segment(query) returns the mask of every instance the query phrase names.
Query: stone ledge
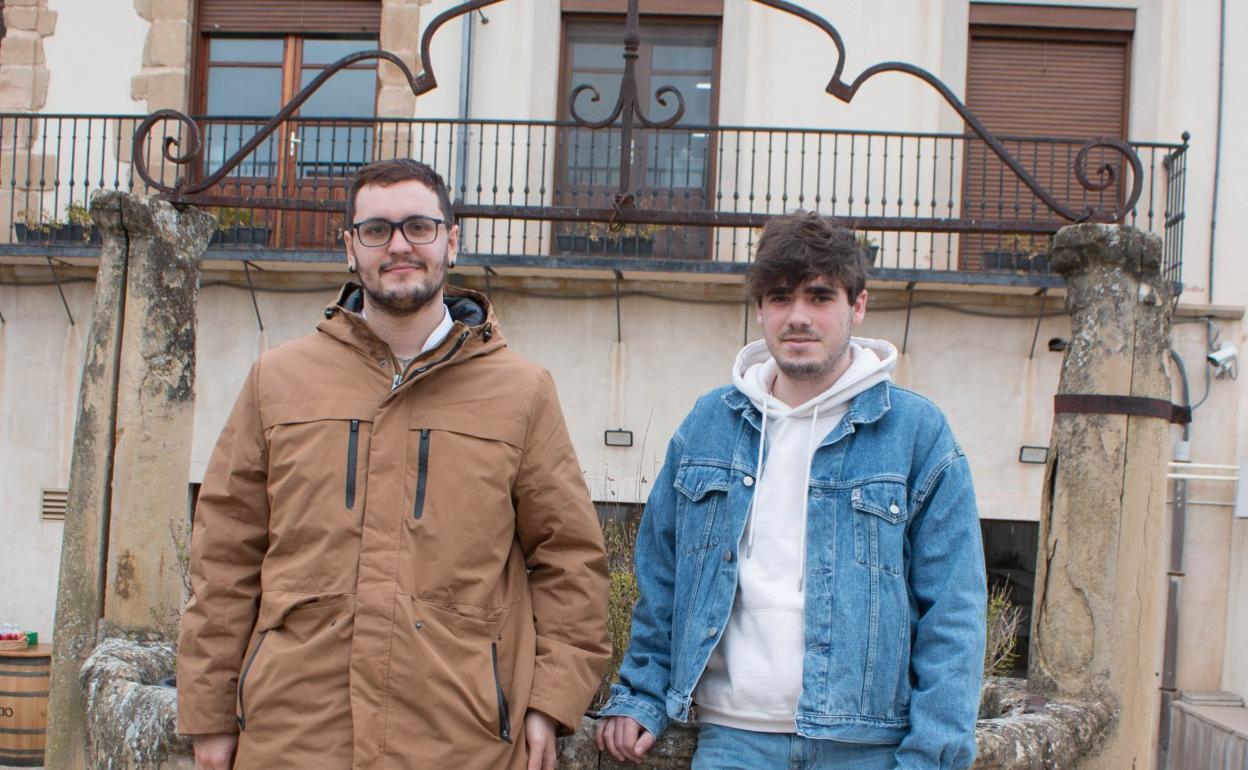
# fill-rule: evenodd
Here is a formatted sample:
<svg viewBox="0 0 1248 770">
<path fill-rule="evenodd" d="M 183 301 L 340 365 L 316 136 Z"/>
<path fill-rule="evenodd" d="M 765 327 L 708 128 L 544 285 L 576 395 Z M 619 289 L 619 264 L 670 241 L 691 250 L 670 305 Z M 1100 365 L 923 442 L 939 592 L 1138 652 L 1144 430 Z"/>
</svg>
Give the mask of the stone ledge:
<svg viewBox="0 0 1248 770">
<path fill-rule="evenodd" d="M 135 642 L 123 639 L 108 639 L 98 646 L 82 667 L 80 682 L 85 695 L 89 754 L 93 767 L 171 769 L 193 766 L 185 761 L 191 757 L 191 744 L 176 733 L 176 690 L 157 684 L 174 671 L 174 650 L 171 644 Z"/>
<path fill-rule="evenodd" d="M 82 669 L 81 683 L 86 696 L 91 755 L 100 767 L 169 769 L 190 767 L 191 747 L 176 731 L 176 690 L 156 684 L 174 671 L 174 649 L 168 644 L 109 639 L 97 647 Z M 1106 704 L 1042 698 L 1027 691 L 1024 679 L 990 679 L 983 692 L 981 712 L 999 715 L 978 720 L 976 731 L 978 754 L 974 770 L 1029 770 L 1040 767 L 1073 768 L 1077 759 L 1095 749 L 1115 714 Z M 557 767 L 561 770 L 687 770 L 697 743 L 697 728 L 673 724 L 657 742 L 642 765 L 621 763 L 597 751 L 594 739 L 596 721 L 585 716 L 576 733 L 559 740 Z"/>
</svg>

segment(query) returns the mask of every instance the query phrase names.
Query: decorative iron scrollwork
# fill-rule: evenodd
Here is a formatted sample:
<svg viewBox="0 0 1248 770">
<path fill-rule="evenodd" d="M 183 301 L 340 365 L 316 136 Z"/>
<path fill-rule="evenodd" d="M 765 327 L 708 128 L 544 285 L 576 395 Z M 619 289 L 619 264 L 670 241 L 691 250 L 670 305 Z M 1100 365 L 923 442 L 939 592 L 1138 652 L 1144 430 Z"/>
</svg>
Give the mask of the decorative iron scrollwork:
<svg viewBox="0 0 1248 770">
<path fill-rule="evenodd" d="M 208 190 L 220 182 L 265 141 L 311 97 L 322 85 L 338 72 L 354 64 L 371 59 L 389 62 L 398 68 L 408 83 L 414 95 L 418 96 L 437 88 L 437 82 L 431 62 L 430 48 L 434 35 L 448 21 L 496 3 L 503 0 L 469 0 L 442 13 L 433 20 L 422 34 L 420 56 L 423 70 L 417 77 L 396 54 L 382 50 L 362 51 L 347 55 L 326 68 L 310 82 L 212 174 L 193 182 L 188 176 L 179 176 L 171 186 L 155 179 L 150 174 L 145 149 L 149 136 L 156 125 L 166 120 L 173 120 L 184 125 L 189 144 L 187 151 L 175 152 L 182 145 L 176 137 L 165 137 L 160 150 L 164 161 L 180 167 L 190 164 L 202 153 L 203 143 L 201 128 L 191 117 L 177 110 L 165 109 L 154 112 L 140 123 L 133 138 L 132 153 L 136 173 L 152 188 L 166 195 L 183 197 Z"/>
<path fill-rule="evenodd" d="M 1123 164 L 1131 168 L 1131 190 L 1119 207 L 1107 209 L 1090 204 L 1078 210 L 1065 205 L 1028 172 L 943 81 L 927 70 L 905 62 L 883 62 L 867 68 L 850 83 L 844 82 L 845 47 L 838 30 L 822 17 L 787 0 L 751 0 L 756 3 L 793 15 L 821 29 L 831 40 L 838 54 L 826 92 L 848 104 L 867 81 L 883 72 L 901 72 L 923 81 L 939 93 L 978 137 L 1050 210 L 1067 221 L 1120 221 L 1134 208 L 1142 193 L 1144 167 L 1132 147 L 1117 138 L 1095 138 L 1082 145 L 1071 169 L 1081 187 L 1090 192 L 1102 192 L 1122 180 Z M 344 57 L 321 72 L 212 174 L 195 181 L 183 175 L 170 186 L 150 176 L 144 149 L 155 126 L 169 119 L 183 124 L 189 145 L 184 150 L 176 137 L 165 137 L 160 149 L 164 162 L 185 167 L 199 157 L 204 146 L 201 130 L 192 118 L 177 110 L 159 110 L 146 117 L 134 135 L 133 155 L 136 172 L 153 190 L 183 199 L 214 187 L 285 122 L 334 74 L 353 64 L 370 59 L 386 60 L 398 68 L 417 97 L 437 87 L 430 54 L 433 37 L 446 22 L 503 0 L 468 0 L 438 15 L 422 34 L 420 53 L 422 72 L 415 76 L 398 56 L 383 50 L 362 51 Z M 684 116 L 686 107 L 683 95 L 672 85 L 659 86 L 654 95 L 658 104 L 667 108 L 669 97 L 676 101 L 674 114 L 655 121 L 641 109 L 635 69 L 640 43 L 639 1 L 628 0 L 624 45 L 625 68 L 618 98 L 609 115 L 597 121 L 584 118 L 576 103 L 588 92 L 590 104 L 601 101 L 601 94 L 590 84 L 578 85 L 570 93 L 569 112 L 576 126 L 597 130 L 618 124 L 621 132 L 619 178 L 611 226 L 614 230 L 624 226 L 620 216 L 636 206 L 631 184 L 632 134 L 636 125 L 648 129 L 673 128 Z M 1102 162 L 1089 174 L 1090 157 L 1094 150 L 1107 150 L 1121 156 L 1124 164 Z"/>
<path fill-rule="evenodd" d="M 936 90 L 998 158 L 1055 214 L 1071 222 L 1095 221 L 1120 222 L 1135 206 L 1142 194 L 1143 166 L 1136 152 L 1120 139 L 1103 137 L 1090 140 L 1081 147 L 1075 158 L 1073 172 L 1082 187 L 1091 192 L 1104 191 L 1119 181 L 1122 172 L 1118 166 L 1105 162 L 1097 168 L 1098 182 L 1089 179 L 1087 167 L 1090 153 L 1096 149 L 1108 149 L 1122 156 L 1125 163 L 1131 167 L 1132 187 L 1121 207 L 1106 210 L 1091 204 L 1078 211 L 1063 204 L 1031 175 L 946 84 L 926 69 L 904 62 L 882 62 L 866 69 L 849 85 L 842 80 L 845 58 L 845 47 L 837 30 L 825 19 L 793 3 L 782 0 L 752 0 L 757 3 L 791 14 L 818 27 L 830 37 L 837 50 L 837 61 L 826 91 L 843 102 L 850 103 L 861 86 L 874 76 L 887 72 L 901 72 L 922 80 Z"/>
</svg>

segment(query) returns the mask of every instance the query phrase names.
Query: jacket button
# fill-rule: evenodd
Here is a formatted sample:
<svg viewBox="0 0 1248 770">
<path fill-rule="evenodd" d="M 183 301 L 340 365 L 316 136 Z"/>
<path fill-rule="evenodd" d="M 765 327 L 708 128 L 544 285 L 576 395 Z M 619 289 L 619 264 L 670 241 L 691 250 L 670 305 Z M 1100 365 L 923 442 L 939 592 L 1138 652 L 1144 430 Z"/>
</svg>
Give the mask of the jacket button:
<svg viewBox="0 0 1248 770">
<path fill-rule="evenodd" d="M 707 634 L 708 638 L 714 638 L 719 630 L 715 627 L 710 627 Z"/>
<path fill-rule="evenodd" d="M 889 509 L 890 513 L 895 515 L 900 512 L 900 508 L 896 503 L 892 503 Z"/>
<path fill-rule="evenodd" d="M 743 479 L 743 484 L 747 487 L 752 487 L 754 483 L 754 477 L 746 475 Z"/>
<path fill-rule="evenodd" d="M 726 562 L 731 562 L 733 558 L 732 551 L 729 549 L 724 551 L 723 557 Z"/>
</svg>

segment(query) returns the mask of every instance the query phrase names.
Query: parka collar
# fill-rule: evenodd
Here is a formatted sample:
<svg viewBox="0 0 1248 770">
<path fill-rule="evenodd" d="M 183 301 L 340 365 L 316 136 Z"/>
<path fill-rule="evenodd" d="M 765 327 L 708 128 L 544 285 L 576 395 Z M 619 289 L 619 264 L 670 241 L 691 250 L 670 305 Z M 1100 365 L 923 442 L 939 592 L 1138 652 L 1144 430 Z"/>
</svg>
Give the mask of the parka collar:
<svg viewBox="0 0 1248 770">
<path fill-rule="evenodd" d="M 454 323 L 450 332 L 442 343 L 419 357 L 436 360 L 447 357 L 447 352 L 453 348 L 456 352 L 453 359 L 460 360 L 486 353 L 506 345 L 489 300 L 478 292 L 448 284 L 443 287 L 443 300 Z M 317 326 L 318 331 L 360 350 L 375 359 L 389 359 L 391 355 L 388 345 L 375 334 L 361 314 L 363 307 L 363 289 L 358 283 L 348 282 L 341 289 L 336 300 L 324 309 L 324 319 Z"/>
</svg>

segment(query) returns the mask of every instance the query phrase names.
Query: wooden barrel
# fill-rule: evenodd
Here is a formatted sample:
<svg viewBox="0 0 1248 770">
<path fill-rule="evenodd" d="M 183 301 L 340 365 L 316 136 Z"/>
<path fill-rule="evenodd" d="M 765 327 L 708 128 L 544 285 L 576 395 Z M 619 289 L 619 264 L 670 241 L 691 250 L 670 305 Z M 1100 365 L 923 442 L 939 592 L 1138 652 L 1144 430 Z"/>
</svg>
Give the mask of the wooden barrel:
<svg viewBox="0 0 1248 770">
<path fill-rule="evenodd" d="M 40 644 L 23 650 L 0 651 L 0 766 L 25 767 L 39 767 L 44 764 L 51 654 L 51 644 Z"/>
</svg>

